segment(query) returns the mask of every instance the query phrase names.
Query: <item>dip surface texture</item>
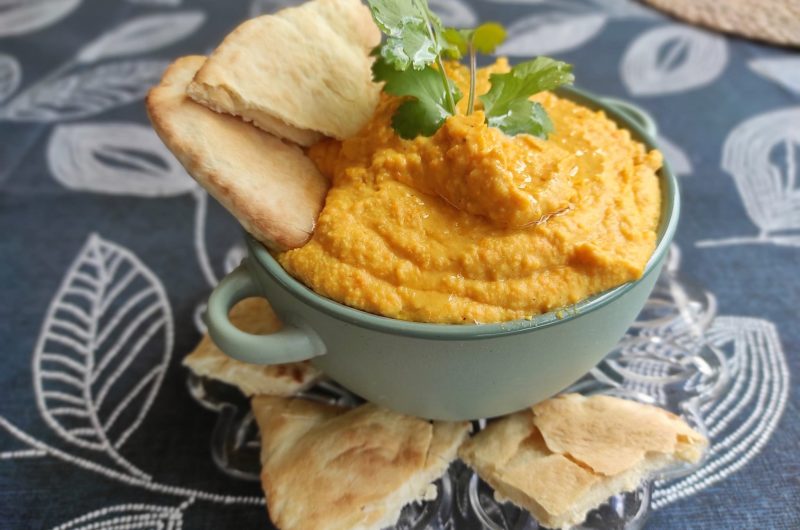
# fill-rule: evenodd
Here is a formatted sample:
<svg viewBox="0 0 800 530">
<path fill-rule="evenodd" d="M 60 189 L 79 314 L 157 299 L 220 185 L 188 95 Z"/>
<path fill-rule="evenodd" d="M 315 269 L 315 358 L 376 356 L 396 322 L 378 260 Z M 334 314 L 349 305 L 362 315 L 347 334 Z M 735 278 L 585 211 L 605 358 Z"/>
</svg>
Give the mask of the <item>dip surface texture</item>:
<svg viewBox="0 0 800 530">
<path fill-rule="evenodd" d="M 655 246 L 660 209 L 660 187 L 656 173 L 663 161 L 659 151 L 648 151 L 604 115 L 546 92 L 535 97 L 547 110 L 555 128 L 546 141 L 527 135 L 508 136 L 485 125 L 482 111 L 463 116 L 466 97 L 458 104 L 462 114 L 449 118 L 434 136 L 403 140 L 391 129 L 391 116 L 401 101 L 384 93 L 373 118 L 358 135 L 343 141 L 327 140 L 312 146 L 308 154 L 333 183 L 312 238 L 305 246 L 279 254 L 277 259 L 288 272 L 322 295 L 359 309 L 403 320 L 443 323 L 488 323 L 528 317 L 572 304 L 589 296 L 640 277 Z M 488 74 L 509 69 L 503 59 L 479 71 L 477 94 L 488 92 Z M 468 88 L 467 69 L 458 65 L 448 65 L 448 73 L 465 94 Z"/>
</svg>

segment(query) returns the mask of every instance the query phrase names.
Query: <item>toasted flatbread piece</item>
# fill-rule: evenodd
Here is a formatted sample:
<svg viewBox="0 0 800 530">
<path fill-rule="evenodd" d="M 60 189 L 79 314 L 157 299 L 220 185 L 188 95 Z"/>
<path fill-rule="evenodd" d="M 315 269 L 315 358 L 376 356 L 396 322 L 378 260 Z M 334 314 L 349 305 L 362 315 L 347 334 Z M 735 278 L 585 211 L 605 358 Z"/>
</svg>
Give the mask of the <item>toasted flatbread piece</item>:
<svg viewBox="0 0 800 530">
<path fill-rule="evenodd" d="M 668 428 L 652 431 L 654 436 L 665 438 L 667 442 L 652 442 L 639 437 L 642 423 L 660 422 L 666 411 L 652 407 L 605 396 L 586 398 L 581 396 L 567 395 L 543 402 L 528 410 L 516 413 L 492 423 L 484 430 L 462 445 L 459 456 L 493 488 L 499 500 L 508 500 L 530 511 L 540 524 L 548 528 L 563 528 L 581 523 L 591 509 L 597 507 L 614 494 L 634 490 L 645 476 L 652 472 L 682 461 L 696 462 L 707 442 L 703 436 L 690 429 L 682 420 L 669 418 Z M 559 441 L 558 447 L 577 447 L 594 462 L 593 454 L 602 454 L 601 462 L 619 462 L 629 457 L 633 465 L 617 467 L 614 474 L 600 473 L 567 451 L 555 451 L 536 424 L 543 417 L 550 436 Z M 594 422 L 581 424 L 587 430 L 577 430 L 572 422 L 581 422 L 581 413 L 562 406 L 562 400 L 595 410 L 597 415 Z M 609 436 L 619 444 L 615 455 L 608 445 Z M 552 415 L 557 409 L 559 415 L 557 423 Z M 608 425 L 612 425 L 613 435 L 609 435 Z"/>
<path fill-rule="evenodd" d="M 567 394 L 539 403 L 533 407 L 534 423 L 543 435 L 549 449 L 553 452 L 567 454 L 595 472 L 606 475 L 615 475 L 641 465 L 648 455 L 657 454 L 673 455 L 679 459 L 692 462 L 700 458 L 707 444 L 706 439 L 687 425 L 680 417 L 660 408 L 609 396 L 599 395 L 588 397 L 577 394 Z"/>
<path fill-rule="evenodd" d="M 307 361 L 274 365 L 255 365 L 239 361 L 224 354 L 214 343 L 208 334 L 205 334 L 195 349 L 183 360 L 183 364 L 198 375 L 236 386 L 247 396 L 256 395 L 290 396 L 308 387 L 323 374 Z M 230 320 L 235 326 L 243 331 L 254 334 L 270 334 L 280 329 L 281 323 L 267 302 L 261 298 L 248 298 L 238 303 L 231 311 Z"/>
<path fill-rule="evenodd" d="M 310 237 L 317 218 L 322 208 L 329 184 L 301 150 L 234 117 L 218 114 L 196 103 L 185 95 L 186 87 L 206 59 L 200 56 L 190 56 L 179 59 L 168 68 L 159 85 L 152 89 L 146 99 L 147 110 L 154 128 L 162 140 L 192 176 L 215 198 L 236 217 L 245 229 L 270 248 L 280 250 L 302 246 Z"/>
<path fill-rule="evenodd" d="M 298 6 L 248 20 L 227 36 L 199 71 L 187 91 L 193 99 L 214 110 L 239 116 L 267 131 L 306 146 L 318 141 L 319 133 L 341 139 L 354 135 L 371 117 L 378 100 L 380 87 L 372 82 L 370 50 L 380 42 L 380 34 L 371 17 L 369 10 L 358 0 L 314 0 Z"/>
<path fill-rule="evenodd" d="M 430 422 L 366 404 L 349 410 L 307 400 L 260 396 L 253 399 L 253 410 L 262 434 L 262 482 L 271 519 L 281 530 L 379 530 L 395 524 L 404 505 L 417 500 L 430 498 L 431 483 L 444 473 L 468 433 L 469 423 Z"/>
</svg>

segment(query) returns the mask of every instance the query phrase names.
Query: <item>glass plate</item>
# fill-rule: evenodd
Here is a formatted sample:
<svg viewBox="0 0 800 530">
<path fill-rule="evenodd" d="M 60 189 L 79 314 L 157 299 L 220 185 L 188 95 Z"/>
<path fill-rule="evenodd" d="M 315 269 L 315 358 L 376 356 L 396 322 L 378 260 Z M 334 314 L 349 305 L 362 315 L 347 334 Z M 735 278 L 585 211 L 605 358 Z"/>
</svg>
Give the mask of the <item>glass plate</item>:
<svg viewBox="0 0 800 530">
<path fill-rule="evenodd" d="M 565 391 L 588 395 L 602 393 L 660 406 L 681 416 L 698 431 L 707 434 L 699 411 L 701 406 L 723 394 L 730 380 L 726 355 L 706 342 L 704 335 L 716 313 L 716 302 L 712 295 L 678 273 L 679 252 L 673 247 L 664 270 L 645 308 L 623 338 L 601 363 Z M 497 502 L 491 488 L 466 466 L 458 461 L 452 464 L 446 474 L 435 483 L 438 494 L 435 500 L 411 504 L 405 507 L 395 528 L 405 530 L 485 529 L 496 530 L 535 530 L 541 528 L 528 512 L 508 503 Z M 221 471 L 237 479 L 259 481 L 259 434 L 247 399 L 234 387 L 190 374 L 187 381 L 190 394 L 204 407 L 216 412 L 218 416 L 211 438 L 211 458 Z M 650 499 L 654 481 L 673 479 L 689 473 L 701 465 L 702 461 L 695 465 L 679 465 L 649 477 L 633 492 L 616 495 L 588 514 L 587 519 L 573 530 L 636 530 L 643 527 L 650 508 Z M 364 401 L 331 381 L 323 380 L 300 395 L 306 398 L 346 406 L 354 406 Z M 474 422 L 473 432 L 483 428 L 486 421 Z"/>
</svg>

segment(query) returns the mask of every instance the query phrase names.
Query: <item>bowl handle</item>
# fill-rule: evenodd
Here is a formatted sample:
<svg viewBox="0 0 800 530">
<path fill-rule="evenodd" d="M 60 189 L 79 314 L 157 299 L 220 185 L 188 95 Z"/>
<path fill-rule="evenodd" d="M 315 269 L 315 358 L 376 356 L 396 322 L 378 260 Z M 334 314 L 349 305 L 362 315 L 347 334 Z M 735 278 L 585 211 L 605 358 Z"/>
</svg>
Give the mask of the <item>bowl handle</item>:
<svg viewBox="0 0 800 530">
<path fill-rule="evenodd" d="M 233 325 L 228 318 L 231 308 L 240 301 L 249 297 L 264 297 L 244 261 L 240 266 L 225 277 L 213 291 L 209 299 L 206 316 L 209 334 L 216 345 L 227 355 L 241 361 L 256 364 L 278 364 L 301 361 L 324 354 L 326 350 L 322 341 L 310 327 L 301 323 L 284 322 L 284 326 L 277 332 L 266 335 L 257 335 L 244 332 Z"/>
<path fill-rule="evenodd" d="M 649 113 L 640 107 L 632 103 L 618 99 L 609 97 L 601 98 L 603 102 L 638 125 L 644 130 L 646 134 L 652 138 L 656 138 L 658 131 L 655 121 Z"/>
</svg>

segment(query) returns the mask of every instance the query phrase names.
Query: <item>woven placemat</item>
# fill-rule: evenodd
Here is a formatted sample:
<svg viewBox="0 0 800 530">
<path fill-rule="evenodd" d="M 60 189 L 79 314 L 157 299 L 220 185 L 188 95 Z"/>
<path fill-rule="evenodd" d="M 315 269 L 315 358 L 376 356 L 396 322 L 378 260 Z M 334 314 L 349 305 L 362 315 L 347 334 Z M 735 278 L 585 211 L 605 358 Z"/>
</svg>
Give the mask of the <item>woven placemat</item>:
<svg viewBox="0 0 800 530">
<path fill-rule="evenodd" d="M 644 2 L 677 18 L 713 29 L 741 36 L 781 45 L 800 46 L 800 0 L 643 0 Z"/>
</svg>

